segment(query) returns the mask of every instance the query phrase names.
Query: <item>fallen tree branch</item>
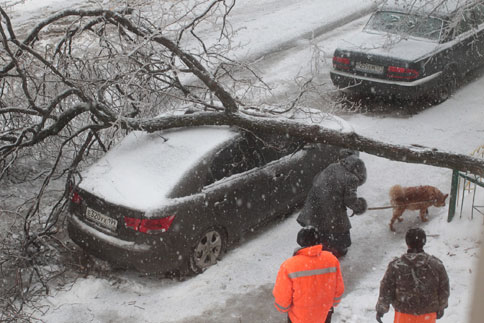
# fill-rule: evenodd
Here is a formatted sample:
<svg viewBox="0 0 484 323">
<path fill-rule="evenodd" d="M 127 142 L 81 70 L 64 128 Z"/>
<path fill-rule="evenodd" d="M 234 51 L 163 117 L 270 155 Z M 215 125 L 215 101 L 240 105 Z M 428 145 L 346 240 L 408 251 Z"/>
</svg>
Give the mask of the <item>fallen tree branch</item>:
<svg viewBox="0 0 484 323">
<path fill-rule="evenodd" d="M 462 154 L 458 154 L 421 146 L 409 146 L 386 143 L 366 137 L 353 132 L 342 132 L 322 127 L 318 125 L 310 125 L 280 118 L 263 118 L 249 116 L 239 112 L 234 114 L 218 113 L 200 113 L 178 116 L 166 116 L 158 118 L 146 119 L 115 118 L 111 115 L 111 120 L 103 120 L 107 122 L 116 122 L 126 129 L 144 130 L 151 132 L 164 129 L 185 126 L 220 125 L 229 125 L 236 126 L 253 131 L 264 131 L 276 133 L 283 133 L 303 140 L 307 142 L 317 142 L 334 145 L 359 151 L 396 161 L 411 163 L 417 163 L 458 170 L 484 176 L 484 160 Z M 99 114 L 100 119 L 110 115 L 104 110 L 104 114 Z M 99 113 L 93 109 L 94 114 Z"/>
</svg>

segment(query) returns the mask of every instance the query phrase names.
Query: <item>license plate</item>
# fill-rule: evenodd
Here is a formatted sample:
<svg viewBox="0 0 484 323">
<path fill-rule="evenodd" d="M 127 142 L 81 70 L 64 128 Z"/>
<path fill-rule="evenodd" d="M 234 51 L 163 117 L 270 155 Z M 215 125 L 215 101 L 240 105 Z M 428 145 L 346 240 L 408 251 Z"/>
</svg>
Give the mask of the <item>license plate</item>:
<svg viewBox="0 0 484 323">
<path fill-rule="evenodd" d="M 94 210 L 90 208 L 87 208 L 85 214 L 86 218 L 90 220 L 103 227 L 110 229 L 110 230 L 115 231 L 117 227 L 117 220 L 114 219 Z"/>
<path fill-rule="evenodd" d="M 364 72 L 376 74 L 383 74 L 383 70 L 384 70 L 383 66 L 381 66 L 370 64 L 358 62 L 356 62 L 355 69 L 359 71 Z"/>
</svg>

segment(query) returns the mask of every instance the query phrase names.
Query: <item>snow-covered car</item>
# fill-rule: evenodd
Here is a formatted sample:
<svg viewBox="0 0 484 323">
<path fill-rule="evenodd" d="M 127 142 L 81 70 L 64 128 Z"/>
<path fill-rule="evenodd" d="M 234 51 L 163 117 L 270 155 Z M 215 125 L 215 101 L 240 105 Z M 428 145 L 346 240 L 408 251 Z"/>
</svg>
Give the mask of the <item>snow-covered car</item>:
<svg viewBox="0 0 484 323">
<path fill-rule="evenodd" d="M 143 272 L 163 272 L 178 271 L 183 274 L 199 273 L 217 261 L 226 249 L 244 235 L 272 219 L 285 215 L 303 202 L 315 175 L 339 157 L 340 149 L 333 146 L 318 144 L 304 144 L 290 137 L 223 126 L 205 126 L 192 128 L 179 128 L 151 133 L 139 131 L 133 131 L 104 156 L 82 173 L 82 180 L 72 192 L 68 222 L 68 230 L 70 238 L 89 253 L 106 260 L 120 267 L 131 267 Z M 339 131 L 352 131 L 351 127 L 343 120 L 335 116 L 306 109 L 300 117 Z"/>
<path fill-rule="evenodd" d="M 373 13 L 362 31 L 343 41 L 334 52 L 332 69 L 329 74 L 335 86 L 365 93 L 409 99 L 415 99 L 426 96 L 436 103 L 445 101 L 451 94 L 462 76 L 484 63 L 484 0 L 427 0 L 423 1 L 407 0 L 388 0 Z"/>
</svg>

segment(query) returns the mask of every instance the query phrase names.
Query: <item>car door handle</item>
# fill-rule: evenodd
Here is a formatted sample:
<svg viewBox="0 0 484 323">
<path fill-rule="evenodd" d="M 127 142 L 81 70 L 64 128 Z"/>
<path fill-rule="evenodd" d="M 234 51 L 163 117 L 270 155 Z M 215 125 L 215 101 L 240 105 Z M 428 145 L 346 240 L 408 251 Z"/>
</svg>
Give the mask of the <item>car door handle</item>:
<svg viewBox="0 0 484 323">
<path fill-rule="evenodd" d="M 278 173 L 274 175 L 273 180 L 278 180 L 282 178 L 284 178 L 286 181 L 290 176 L 291 178 L 291 175 L 295 172 L 292 170 L 290 170 L 286 173 Z"/>
</svg>

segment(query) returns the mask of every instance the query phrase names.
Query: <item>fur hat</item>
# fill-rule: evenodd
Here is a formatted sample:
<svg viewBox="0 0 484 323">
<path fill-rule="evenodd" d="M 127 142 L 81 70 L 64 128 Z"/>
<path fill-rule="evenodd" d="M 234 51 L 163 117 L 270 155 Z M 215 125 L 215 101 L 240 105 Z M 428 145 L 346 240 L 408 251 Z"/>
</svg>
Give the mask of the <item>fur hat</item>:
<svg viewBox="0 0 484 323">
<path fill-rule="evenodd" d="M 350 149 L 340 149 L 339 154 L 339 159 L 342 160 L 352 155 L 358 156 L 358 152 Z"/>
<path fill-rule="evenodd" d="M 298 233 L 297 238 L 297 242 L 300 246 L 304 248 L 316 245 L 320 243 L 320 236 L 318 231 L 315 227 L 311 226 L 306 226 L 301 229 Z"/>
<path fill-rule="evenodd" d="M 405 237 L 406 243 L 409 248 L 418 249 L 422 249 L 426 242 L 426 236 L 425 231 L 419 228 L 414 228 L 408 230 Z"/>
<path fill-rule="evenodd" d="M 339 161 L 341 162 L 339 163 L 347 170 L 353 174 L 358 178 L 358 186 L 362 185 L 366 182 L 367 172 L 364 162 L 356 155 L 352 154 Z"/>
</svg>

